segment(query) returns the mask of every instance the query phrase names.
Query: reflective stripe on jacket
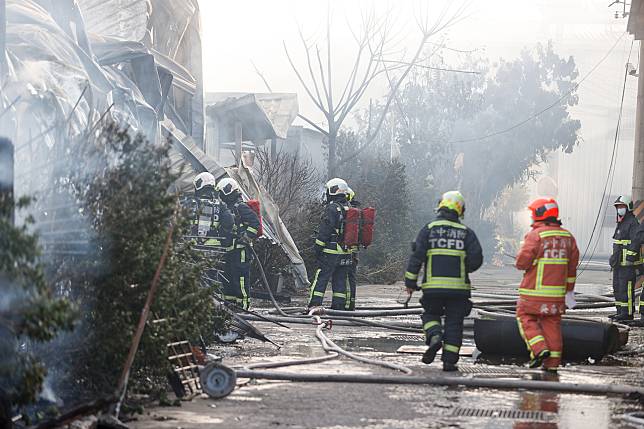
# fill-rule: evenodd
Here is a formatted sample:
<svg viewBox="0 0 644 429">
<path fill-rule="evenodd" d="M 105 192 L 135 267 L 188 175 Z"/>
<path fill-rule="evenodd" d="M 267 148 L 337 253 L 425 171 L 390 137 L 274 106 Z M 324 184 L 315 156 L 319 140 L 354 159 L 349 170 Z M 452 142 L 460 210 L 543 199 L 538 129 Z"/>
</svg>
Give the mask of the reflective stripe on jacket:
<svg viewBox="0 0 644 429">
<path fill-rule="evenodd" d="M 471 287 L 468 274 L 476 270 L 481 266 L 483 258 L 481 246 L 474 232 L 459 222 L 457 216 L 448 212 L 440 211 L 437 219 L 421 229 L 416 240 L 414 252 L 410 258 L 405 276 L 405 280 L 415 284 L 422 265 L 426 266 L 421 286 L 424 293 L 428 294 L 469 297 Z"/>
<path fill-rule="evenodd" d="M 233 248 L 240 249 L 244 249 L 249 245 L 244 242 L 244 240 L 238 240 L 244 236 L 250 239 L 255 239 L 258 234 L 260 226 L 260 220 L 256 213 L 244 202 L 241 199 L 232 204 L 232 209 L 234 213 L 234 218 L 235 224 L 233 229 L 234 243 Z"/>
<path fill-rule="evenodd" d="M 616 267 L 630 267 L 641 264 L 640 248 L 641 242 L 641 235 L 639 223 L 632 212 L 627 212 L 622 221 L 617 223 L 613 238 L 613 253 L 611 257 L 611 266 Z"/>
<path fill-rule="evenodd" d="M 201 246 L 222 248 L 226 249 L 232 246 L 234 221 L 233 215 L 225 204 L 217 199 L 212 199 L 194 198 L 189 201 L 192 219 L 191 234 L 197 245 Z"/>
<path fill-rule="evenodd" d="M 321 247 L 323 253 L 330 254 L 336 254 L 343 255 L 351 253 L 350 249 L 345 248 L 341 243 L 343 238 L 344 208 L 346 202 L 342 201 L 331 201 L 326 205 L 321 221 L 317 237 L 314 244 Z"/>
<path fill-rule="evenodd" d="M 575 240 L 571 233 L 556 224 L 539 222 L 533 224 L 533 228 L 525 237 L 525 241 L 517 255 L 516 264 L 517 269 L 526 271 L 518 291 L 521 298 L 529 301 L 546 302 L 563 302 L 566 292 L 574 289 L 579 253 Z"/>
</svg>

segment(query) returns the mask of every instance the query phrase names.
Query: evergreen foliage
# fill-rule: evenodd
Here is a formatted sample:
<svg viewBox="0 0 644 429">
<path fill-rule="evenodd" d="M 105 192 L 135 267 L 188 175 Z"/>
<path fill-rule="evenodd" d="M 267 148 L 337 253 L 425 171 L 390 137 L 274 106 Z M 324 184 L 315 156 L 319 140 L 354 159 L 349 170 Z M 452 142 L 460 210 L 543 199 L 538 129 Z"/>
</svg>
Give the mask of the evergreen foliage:
<svg viewBox="0 0 644 429">
<path fill-rule="evenodd" d="M 66 359 L 71 371 L 59 385 L 69 386 L 71 381 L 76 388 L 67 394 L 93 395 L 111 393 L 115 388 L 153 277 L 161 256 L 171 223 L 175 223 L 171 247 L 161 275 L 159 287 L 130 376 L 130 390 L 141 392 L 163 392 L 167 387 L 166 376 L 170 370 L 166 344 L 181 339 L 190 339 L 197 345 L 202 335 L 208 339 L 213 331 L 222 329 L 225 316 L 215 308 L 210 289 L 202 284 L 202 273 L 206 266 L 203 256 L 182 238 L 188 227 L 189 219 L 178 203 L 178 196 L 171 191 L 179 173 L 170 168 L 169 145 L 157 146 L 115 124 L 108 124 L 92 139 L 79 145 L 77 156 L 84 161 L 84 168 L 71 178 L 72 192 L 79 201 L 88 222 L 88 237 L 91 251 L 86 258 L 62 264 L 66 269 L 57 275 L 68 280 L 70 293 L 78 300 L 82 309 L 81 323 L 77 335 L 64 344 Z"/>
<path fill-rule="evenodd" d="M 34 402 L 40 392 L 47 370 L 33 351 L 34 344 L 49 341 L 62 331 L 72 329 L 75 315 L 74 309 L 68 300 L 62 297 L 55 296 L 45 281 L 37 236 L 29 231 L 34 219 L 29 215 L 22 225 L 16 226 L 12 224 L 10 217 L 0 216 L 0 390 L 5 398 L 14 405 L 24 405 Z M 15 201 L 11 195 L 0 196 L 0 213 L 10 213 L 15 210 L 26 210 L 31 201 L 25 198 Z"/>
</svg>

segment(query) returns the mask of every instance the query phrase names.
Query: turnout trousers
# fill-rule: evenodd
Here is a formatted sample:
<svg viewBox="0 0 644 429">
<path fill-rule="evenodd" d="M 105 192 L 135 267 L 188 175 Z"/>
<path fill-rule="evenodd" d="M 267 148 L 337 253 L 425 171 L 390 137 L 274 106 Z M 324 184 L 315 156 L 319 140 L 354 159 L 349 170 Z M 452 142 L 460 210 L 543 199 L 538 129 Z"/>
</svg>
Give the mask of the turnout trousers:
<svg viewBox="0 0 644 429">
<path fill-rule="evenodd" d="M 636 274 L 634 269 L 630 267 L 616 267 L 613 271 L 613 289 L 617 314 L 618 317 L 623 318 L 632 318 L 635 311 L 635 293 L 634 289 L 636 282 Z"/>
<path fill-rule="evenodd" d="M 437 335 L 442 337 L 442 361 L 447 363 L 456 364 L 459 359 L 459 354 L 463 336 L 463 322 L 465 317 L 471 312 L 472 304 L 468 298 L 462 297 L 438 297 L 424 293 L 420 301 L 424 309 L 423 315 L 421 316 L 426 337 L 426 344 L 429 344 L 432 337 Z M 441 322 L 442 316 L 445 316 L 444 324 Z"/>
<path fill-rule="evenodd" d="M 232 250 L 226 253 L 224 259 L 225 261 L 223 298 L 227 301 L 233 302 L 244 309 L 248 309 L 250 305 L 250 274 L 251 252 L 245 247 Z"/>
<path fill-rule="evenodd" d="M 517 306 L 516 314 L 519 331 L 530 353 L 531 360 L 545 350 L 550 351 L 550 357 L 543 362 L 543 367 L 549 369 L 557 368 L 561 364 L 561 360 L 563 348 L 563 343 L 561 327 L 561 318 L 565 308 L 564 303 L 545 303 L 529 302 L 519 299 Z"/>
<path fill-rule="evenodd" d="M 345 254 L 333 254 L 323 253 L 320 257 L 311 285 L 308 307 L 322 306 L 323 300 L 327 285 L 330 281 L 332 288 L 332 303 L 331 308 L 335 310 L 346 310 L 347 287 L 348 279 L 348 273 L 351 267 L 351 255 Z"/>
<path fill-rule="evenodd" d="M 351 256 L 352 260 L 352 264 L 347 271 L 346 300 L 346 310 L 351 311 L 355 310 L 356 297 L 357 281 L 357 271 L 358 259 L 357 254 L 353 253 Z"/>
</svg>

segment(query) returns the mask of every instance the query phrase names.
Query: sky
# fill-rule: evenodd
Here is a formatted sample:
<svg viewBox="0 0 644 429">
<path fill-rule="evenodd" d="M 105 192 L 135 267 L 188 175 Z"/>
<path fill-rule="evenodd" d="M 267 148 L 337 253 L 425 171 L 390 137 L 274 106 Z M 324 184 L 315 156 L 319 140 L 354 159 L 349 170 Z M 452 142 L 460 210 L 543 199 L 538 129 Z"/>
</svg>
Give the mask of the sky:
<svg viewBox="0 0 644 429">
<path fill-rule="evenodd" d="M 332 43 L 334 71 L 333 82 L 335 88 L 342 88 L 354 59 L 355 45 L 350 31 L 358 32 L 365 14 L 372 13 L 380 18 L 389 17 L 392 29 L 392 58 L 409 58 L 418 45 L 421 34 L 416 24 L 419 16 L 427 16 L 432 23 L 446 5 L 450 5 L 448 16 L 453 15 L 461 4 L 467 7 L 459 22 L 433 37 L 430 42 L 443 43 L 452 48 L 466 50 L 477 49 L 491 59 L 516 57 L 522 48 L 551 40 L 555 43 L 555 50 L 562 56 L 574 55 L 581 73 L 594 66 L 625 30 L 626 19 L 614 19 L 614 13 L 619 7 L 608 8 L 607 0 L 539 0 L 518 2 L 514 0 L 457 0 L 446 2 L 439 0 L 329 0 L 238 0 L 234 1 L 200 0 L 203 27 L 205 86 L 207 91 L 267 92 L 266 86 L 256 71 L 255 66 L 264 76 L 274 92 L 294 92 L 298 94 L 301 112 L 321 123 L 323 118 L 309 99 L 290 67 L 284 51 L 285 44 L 299 68 L 306 66 L 305 52 L 299 37 L 299 28 L 310 45 L 324 45 L 327 10 L 331 11 Z M 386 81 L 379 81 L 372 87 L 360 104 L 362 108 L 368 105 L 369 97 L 377 98 L 386 94 Z M 614 97 L 619 99 L 620 71 L 611 74 L 616 79 L 598 79 L 598 84 L 615 86 Z M 614 52 L 624 57 L 630 43 L 630 37 L 625 37 Z"/>
<path fill-rule="evenodd" d="M 500 57 L 509 60 L 516 58 L 523 48 L 553 41 L 555 53 L 565 58 L 572 56 L 584 81 L 578 89 L 579 104 L 571 109 L 574 118 L 581 121 L 581 143 L 572 154 L 556 154 L 547 170 L 559 185 L 559 200 L 566 222 L 584 243 L 590 236 L 598 207 L 603 205 L 602 193 L 606 183 L 623 86 L 625 81 L 624 109 L 617 153 L 616 171 L 607 195 L 629 193 L 631 187 L 637 78 L 629 76 L 624 82 L 624 69 L 626 62 L 639 64 L 639 42 L 634 43 L 631 36 L 625 33 L 627 20 L 619 14 L 621 5 L 608 8 L 609 0 L 466 0 L 467 8 L 462 20 L 429 40 L 459 50 L 475 50 L 493 62 Z M 203 30 L 205 87 L 207 91 L 265 92 L 267 89 L 255 70 L 254 65 L 261 71 L 275 92 L 295 92 L 298 96 L 300 112 L 322 125 L 324 120 L 289 67 L 283 45 L 287 46 L 295 63 L 302 67 L 306 58 L 299 37 L 299 27 L 309 45 L 324 44 L 327 9 L 331 10 L 332 35 L 333 87 L 341 88 L 351 67 L 355 48 L 350 31 L 359 29 L 364 15 L 371 11 L 377 16 L 390 18 L 396 53 L 407 52 L 407 59 L 418 44 L 420 34 L 416 24 L 418 17 L 428 14 L 431 20 L 436 19 L 446 2 L 439 0 L 244 0 L 229 1 L 200 0 Z M 358 107 L 367 108 L 370 98 L 381 98 L 387 91 L 386 82 L 380 81 L 371 88 Z M 451 12 L 463 4 L 462 0 L 451 0 Z M 517 123 L 525 119 L 516 117 Z"/>
</svg>

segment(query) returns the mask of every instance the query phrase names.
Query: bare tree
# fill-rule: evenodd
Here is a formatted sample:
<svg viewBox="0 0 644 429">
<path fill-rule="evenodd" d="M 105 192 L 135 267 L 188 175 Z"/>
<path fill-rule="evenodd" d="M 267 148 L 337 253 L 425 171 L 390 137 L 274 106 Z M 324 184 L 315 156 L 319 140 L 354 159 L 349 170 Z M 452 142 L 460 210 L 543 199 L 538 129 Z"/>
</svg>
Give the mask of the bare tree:
<svg viewBox="0 0 644 429">
<path fill-rule="evenodd" d="M 320 179 L 317 171 L 310 160 L 300 157 L 298 153 L 292 153 L 282 150 L 272 153 L 265 147 L 259 147 L 255 154 L 255 174 L 259 182 L 270 194 L 279 208 L 281 216 L 287 224 L 291 223 L 297 215 L 298 210 L 312 200 L 312 196 L 319 194 L 318 184 Z"/>
<path fill-rule="evenodd" d="M 328 146 L 328 175 L 333 177 L 339 164 L 336 153 L 338 133 L 347 117 L 363 98 L 366 92 L 378 77 L 386 73 L 399 71 L 399 75 L 389 80 L 390 89 L 383 108 L 379 112 L 379 117 L 373 119 L 374 126 L 369 128 L 365 141 L 351 154 L 343 159 L 340 163 L 347 162 L 372 143 L 377 136 L 396 93 L 410 71 L 419 61 L 425 46 L 431 38 L 463 18 L 468 3 L 466 0 L 454 9 L 453 2 L 448 2 L 435 20 L 430 24 L 429 13 L 420 13 L 424 17 L 416 21 L 421 37 L 418 46 L 409 59 L 405 53 L 395 52 L 392 48 L 393 43 L 391 13 L 379 19 L 373 11 L 362 16 L 362 27 L 359 33 L 351 31 L 356 45 L 356 49 L 351 70 L 340 92 L 333 87 L 334 77 L 334 54 L 332 39 L 331 11 L 329 6 L 326 25 L 326 46 L 322 49 L 317 44 L 308 42 L 300 29 L 299 35 L 306 58 L 306 66 L 301 68 L 296 65 L 285 42 L 283 44 L 287 59 L 298 80 L 318 110 L 322 112 L 326 121 L 326 127 L 320 126 L 307 116 L 300 114 L 300 118 L 325 135 Z M 401 58 L 395 60 L 389 59 L 389 55 L 397 55 Z M 262 74 L 258 71 L 265 84 L 270 87 Z"/>
</svg>

